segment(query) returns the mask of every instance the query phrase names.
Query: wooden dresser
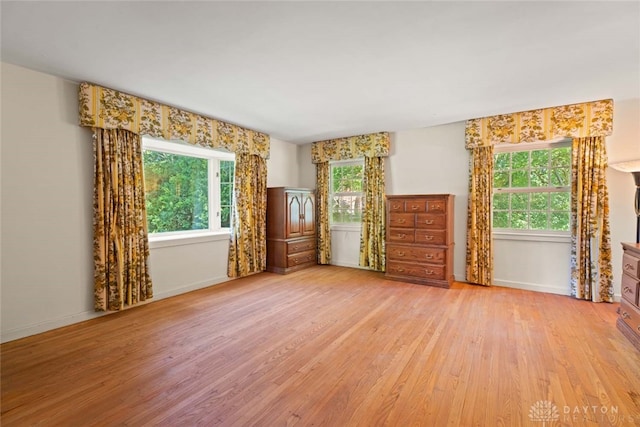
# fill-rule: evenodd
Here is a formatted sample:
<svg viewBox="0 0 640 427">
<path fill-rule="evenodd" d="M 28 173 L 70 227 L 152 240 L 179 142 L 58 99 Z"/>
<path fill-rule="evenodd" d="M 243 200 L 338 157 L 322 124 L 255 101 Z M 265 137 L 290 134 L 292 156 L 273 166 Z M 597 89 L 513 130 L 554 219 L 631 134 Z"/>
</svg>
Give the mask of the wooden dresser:
<svg viewBox="0 0 640 427">
<path fill-rule="evenodd" d="M 314 190 L 299 188 L 279 187 L 267 188 L 267 271 L 284 274 L 317 264 L 316 249 L 315 198 Z"/>
<path fill-rule="evenodd" d="M 618 311 L 619 317 L 617 321 L 617 327 L 636 347 L 640 352 L 640 244 L 628 243 L 622 243 L 623 249 L 623 272 L 621 286 L 622 297 Z"/>
<path fill-rule="evenodd" d="M 385 277 L 389 279 L 449 288 L 453 280 L 453 233 L 454 195 L 448 194 L 436 195 L 401 195 L 387 196 L 386 209 L 386 270 Z"/>
</svg>

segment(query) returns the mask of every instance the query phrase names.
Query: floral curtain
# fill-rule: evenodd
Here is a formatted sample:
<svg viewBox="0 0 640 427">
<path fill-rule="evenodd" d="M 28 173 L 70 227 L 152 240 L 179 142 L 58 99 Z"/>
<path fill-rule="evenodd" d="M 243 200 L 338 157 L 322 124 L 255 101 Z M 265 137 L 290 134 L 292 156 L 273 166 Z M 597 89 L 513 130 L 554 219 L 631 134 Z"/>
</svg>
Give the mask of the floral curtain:
<svg viewBox="0 0 640 427">
<path fill-rule="evenodd" d="M 363 212 L 360 247 L 360 256 L 359 265 L 365 267 L 378 271 L 385 272 L 385 184 L 384 161 L 384 157 L 365 157 L 364 162 L 364 180 L 363 184 L 365 195 L 365 204 Z"/>
<path fill-rule="evenodd" d="M 588 137 L 573 139 L 572 150 L 571 232 L 572 236 L 571 261 L 571 294 L 577 298 L 597 302 L 613 302 L 613 296 L 610 234 L 609 219 L 608 191 L 606 183 L 607 154 L 603 137 Z"/>
<path fill-rule="evenodd" d="M 153 297 L 152 285 L 147 263 L 149 254 L 142 161 L 141 141 L 140 136 L 127 130 L 94 128 L 94 219 L 93 223 L 94 239 L 93 247 L 94 259 L 94 306 L 96 311 L 118 311 Z"/>
<path fill-rule="evenodd" d="M 385 247 L 384 243 L 385 215 L 385 187 L 383 158 L 389 155 L 390 141 L 388 132 L 361 135 L 316 142 L 312 144 L 312 161 L 316 164 L 317 170 L 316 196 L 318 200 L 317 206 L 318 230 L 318 260 L 320 264 L 329 263 L 331 259 L 329 213 L 329 187 L 330 161 L 358 159 L 365 157 L 365 205 L 361 235 L 360 252 L 360 265 L 376 270 L 385 271 Z"/>
<path fill-rule="evenodd" d="M 317 262 L 322 265 L 331 263 L 331 236 L 329 224 L 329 180 L 330 171 L 329 162 L 316 163 L 316 194 L 317 212 L 316 216 L 317 220 Z"/>
<path fill-rule="evenodd" d="M 477 147 L 471 150 L 470 163 L 469 197 L 468 204 L 467 227 L 466 276 L 468 282 L 488 286 L 492 285 L 493 277 L 493 253 L 491 216 L 492 218 L 491 204 L 493 189 L 493 146 Z"/>
<path fill-rule="evenodd" d="M 491 165 L 488 154 L 475 151 L 479 148 L 501 144 L 513 144 L 537 141 L 546 141 L 569 137 L 574 139 L 573 161 L 577 161 L 577 145 L 587 144 L 585 153 L 590 152 L 589 136 L 603 139 L 613 132 L 613 100 L 603 100 L 500 115 L 468 120 L 465 128 L 466 148 L 472 151 L 471 157 L 467 252 L 467 280 L 473 283 L 490 284 L 493 271 L 493 252 L 484 247 L 488 244 L 491 249 L 491 213 L 492 191 L 477 191 L 485 183 L 491 185 L 493 168 L 483 167 L 482 157 L 486 165 Z M 592 292 L 585 292 L 584 288 L 593 288 L 593 281 L 586 278 L 600 276 L 598 295 L 608 294 L 607 283 L 610 279 L 610 246 L 608 242 L 608 200 L 604 172 L 598 172 L 601 176 L 592 182 L 598 186 L 592 190 L 597 196 L 587 196 L 591 203 L 603 205 L 598 210 L 591 206 L 590 221 L 578 221 L 577 212 L 584 210 L 576 191 L 581 191 L 585 194 L 594 194 L 579 186 L 572 189 L 572 210 L 576 212 L 576 221 L 572 231 L 572 251 L 575 255 L 577 266 L 581 263 L 590 267 L 576 267 L 576 273 L 572 273 L 572 288 L 581 289 L 574 292 L 577 297 L 584 293 L 591 299 L 596 300 Z M 578 247 L 585 242 L 584 236 L 594 236 L 601 232 L 603 236 L 598 241 L 599 251 L 597 264 L 583 257 L 594 256 L 595 246 L 589 246 L 590 250 Z M 588 173 L 584 168 L 574 172 L 573 181 Z M 594 222 L 601 224 L 590 230 L 583 227 Z M 606 164 L 606 156 L 598 155 Z M 488 209 L 488 213 L 479 209 Z M 608 300 L 601 296 L 602 301 Z"/>
<path fill-rule="evenodd" d="M 260 272 L 266 269 L 266 233 L 267 171 L 266 160 L 260 156 L 240 153 L 236 155 L 235 168 L 234 201 L 232 208 L 231 221 L 232 230 L 229 251 L 228 277 L 241 277 L 251 274 Z"/>
</svg>

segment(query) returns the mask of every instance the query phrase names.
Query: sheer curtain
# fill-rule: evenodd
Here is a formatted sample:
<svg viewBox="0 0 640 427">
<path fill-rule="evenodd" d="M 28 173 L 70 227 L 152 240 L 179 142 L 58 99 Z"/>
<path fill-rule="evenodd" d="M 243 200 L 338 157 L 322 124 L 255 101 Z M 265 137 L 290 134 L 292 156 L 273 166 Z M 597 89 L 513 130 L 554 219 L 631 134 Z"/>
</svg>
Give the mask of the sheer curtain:
<svg viewBox="0 0 640 427">
<path fill-rule="evenodd" d="M 142 161 L 141 140 L 140 136 L 126 129 L 94 129 L 94 231 L 94 305 L 96 311 L 118 311 L 153 297 L 152 284 L 147 263 L 149 254 Z"/>
</svg>

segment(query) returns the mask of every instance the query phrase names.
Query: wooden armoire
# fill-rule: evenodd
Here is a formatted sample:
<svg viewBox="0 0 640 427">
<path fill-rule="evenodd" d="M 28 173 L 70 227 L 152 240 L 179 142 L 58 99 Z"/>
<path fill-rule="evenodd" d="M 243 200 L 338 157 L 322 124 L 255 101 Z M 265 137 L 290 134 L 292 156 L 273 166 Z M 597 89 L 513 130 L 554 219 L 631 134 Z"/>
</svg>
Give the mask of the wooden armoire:
<svg viewBox="0 0 640 427">
<path fill-rule="evenodd" d="M 285 274 L 317 264 L 316 247 L 315 197 L 314 191 L 309 189 L 284 187 L 267 188 L 267 265 L 266 270 L 274 273 Z"/>
</svg>

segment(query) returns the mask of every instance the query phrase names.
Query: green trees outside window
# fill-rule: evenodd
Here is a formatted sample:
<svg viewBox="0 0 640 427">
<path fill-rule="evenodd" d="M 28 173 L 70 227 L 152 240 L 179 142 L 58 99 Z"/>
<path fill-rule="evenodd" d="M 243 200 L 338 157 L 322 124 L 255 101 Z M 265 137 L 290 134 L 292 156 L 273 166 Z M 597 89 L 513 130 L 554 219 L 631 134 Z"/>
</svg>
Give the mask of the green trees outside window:
<svg viewBox="0 0 640 427">
<path fill-rule="evenodd" d="M 568 145 L 559 147 L 512 152 L 499 152 L 494 155 L 494 168 L 493 225 L 494 229 L 537 230 L 569 231 L 570 223 L 570 195 L 571 149 Z"/>
<path fill-rule="evenodd" d="M 351 162 L 331 165 L 331 196 L 330 200 L 331 218 L 331 222 L 335 224 L 340 223 L 360 223 L 362 220 L 363 199 L 364 195 L 363 190 L 363 175 L 364 167 L 363 162 Z"/>
</svg>

